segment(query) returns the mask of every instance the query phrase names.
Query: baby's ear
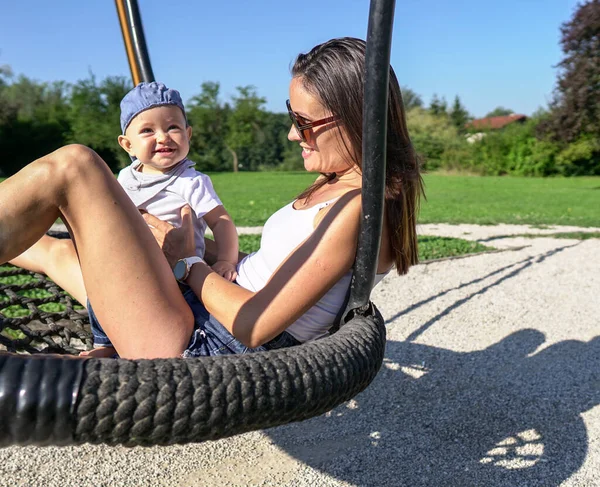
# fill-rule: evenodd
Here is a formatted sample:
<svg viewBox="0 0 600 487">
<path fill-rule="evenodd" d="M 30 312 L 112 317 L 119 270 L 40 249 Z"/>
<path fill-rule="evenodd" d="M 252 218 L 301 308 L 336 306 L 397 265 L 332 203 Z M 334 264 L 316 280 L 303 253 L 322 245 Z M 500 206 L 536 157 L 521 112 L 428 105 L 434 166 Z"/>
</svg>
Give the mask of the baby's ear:
<svg viewBox="0 0 600 487">
<path fill-rule="evenodd" d="M 191 139 L 192 135 L 192 128 L 189 124 L 186 128 L 186 132 L 187 132 L 188 139 Z"/>
<path fill-rule="evenodd" d="M 129 138 L 121 134 L 118 138 L 118 142 L 121 147 L 131 156 L 135 156 L 132 152 L 132 147 Z"/>
</svg>

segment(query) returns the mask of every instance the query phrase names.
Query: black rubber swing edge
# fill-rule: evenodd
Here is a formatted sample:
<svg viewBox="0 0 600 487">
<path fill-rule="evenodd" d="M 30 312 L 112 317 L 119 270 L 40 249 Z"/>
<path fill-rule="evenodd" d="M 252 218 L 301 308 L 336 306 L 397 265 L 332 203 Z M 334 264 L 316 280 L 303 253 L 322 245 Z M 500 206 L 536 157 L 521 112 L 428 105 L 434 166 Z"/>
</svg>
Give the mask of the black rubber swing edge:
<svg viewBox="0 0 600 487">
<path fill-rule="evenodd" d="M 355 316 L 334 335 L 295 347 L 251 354 L 187 359 L 125 360 L 117 359 L 76 359 L 59 356 L 27 356 L 0 353 L 0 446 L 20 445 L 59 446 L 88 443 L 133 446 L 171 445 L 212 440 L 307 419 L 325 413 L 364 390 L 374 378 L 382 364 L 385 346 L 385 330 L 383 318 L 373 306 L 367 316 Z"/>
</svg>

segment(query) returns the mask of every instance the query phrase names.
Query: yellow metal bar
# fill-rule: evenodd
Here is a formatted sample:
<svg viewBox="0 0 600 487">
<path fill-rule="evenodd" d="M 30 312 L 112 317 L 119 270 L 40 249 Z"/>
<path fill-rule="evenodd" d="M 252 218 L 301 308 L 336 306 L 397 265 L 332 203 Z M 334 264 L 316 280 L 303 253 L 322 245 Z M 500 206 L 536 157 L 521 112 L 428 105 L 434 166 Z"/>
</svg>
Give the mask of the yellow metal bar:
<svg viewBox="0 0 600 487">
<path fill-rule="evenodd" d="M 134 86 L 137 86 L 141 81 L 140 71 L 134 53 L 133 43 L 131 37 L 131 33 L 128 27 L 127 16 L 124 5 L 122 0 L 115 0 L 116 5 L 126 51 Z"/>
</svg>

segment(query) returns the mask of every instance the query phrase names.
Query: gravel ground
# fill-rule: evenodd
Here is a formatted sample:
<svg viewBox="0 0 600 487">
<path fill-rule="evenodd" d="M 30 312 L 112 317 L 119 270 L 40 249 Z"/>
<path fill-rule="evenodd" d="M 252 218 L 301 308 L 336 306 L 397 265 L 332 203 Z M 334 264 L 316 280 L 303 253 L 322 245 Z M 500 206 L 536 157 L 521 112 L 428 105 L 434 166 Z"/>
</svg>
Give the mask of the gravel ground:
<svg viewBox="0 0 600 487">
<path fill-rule="evenodd" d="M 58 448 L 15 447 L 0 449 L 0 486 L 167 486 L 411 486 L 595 487 L 600 485 L 600 288 L 600 240 L 530 239 L 513 235 L 578 230 L 600 231 L 570 227 L 532 228 L 524 226 L 424 225 L 420 233 L 474 239 L 506 251 L 414 266 L 406 277 L 389 276 L 373 291 L 373 299 L 388 322 L 388 343 L 384 366 L 372 385 L 355 399 L 316 419 L 205 444 L 176 447 L 132 448 L 93 446 Z"/>
</svg>

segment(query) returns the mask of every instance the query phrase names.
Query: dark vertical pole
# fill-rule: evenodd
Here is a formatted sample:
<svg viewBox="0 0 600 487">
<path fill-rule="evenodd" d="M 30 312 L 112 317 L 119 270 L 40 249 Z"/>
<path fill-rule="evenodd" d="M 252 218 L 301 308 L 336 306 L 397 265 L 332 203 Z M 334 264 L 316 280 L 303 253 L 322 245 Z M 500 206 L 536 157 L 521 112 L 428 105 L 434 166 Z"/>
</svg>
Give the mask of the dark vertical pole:
<svg viewBox="0 0 600 487">
<path fill-rule="evenodd" d="M 353 310 L 363 308 L 368 304 L 377 268 L 383 221 L 384 198 L 386 165 L 387 115 L 391 38 L 395 4 L 395 0 L 372 0 L 370 6 L 366 51 L 363 115 L 362 180 L 362 218 L 355 264 L 347 310 Z"/>
<path fill-rule="evenodd" d="M 134 85 L 142 81 L 150 82 L 154 80 L 154 75 L 152 70 L 140 15 L 137 0 L 116 0 L 117 9 L 131 71 Z"/>
</svg>

